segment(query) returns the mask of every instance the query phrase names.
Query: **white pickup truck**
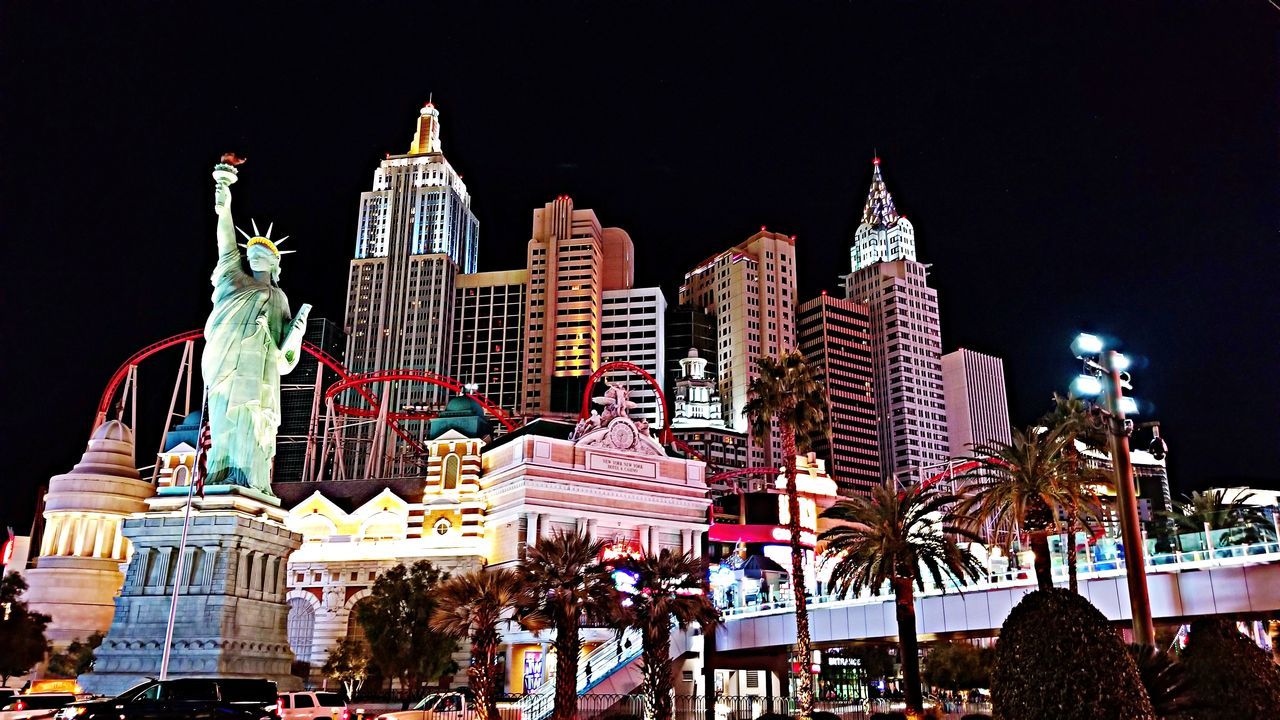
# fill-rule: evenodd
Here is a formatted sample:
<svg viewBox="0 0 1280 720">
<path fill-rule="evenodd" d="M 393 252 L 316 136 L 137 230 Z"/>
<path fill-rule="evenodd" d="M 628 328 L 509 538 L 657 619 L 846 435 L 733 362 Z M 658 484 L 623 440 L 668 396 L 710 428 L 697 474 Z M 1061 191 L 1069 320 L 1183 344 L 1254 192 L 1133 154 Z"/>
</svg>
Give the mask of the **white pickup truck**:
<svg viewBox="0 0 1280 720">
<path fill-rule="evenodd" d="M 408 710 L 383 713 L 377 716 L 374 720 L 475 720 L 477 714 L 474 705 L 474 695 L 466 688 L 457 691 L 427 695 Z M 515 703 L 499 702 L 498 709 L 501 720 L 520 720 L 521 714 L 519 706 Z"/>
</svg>

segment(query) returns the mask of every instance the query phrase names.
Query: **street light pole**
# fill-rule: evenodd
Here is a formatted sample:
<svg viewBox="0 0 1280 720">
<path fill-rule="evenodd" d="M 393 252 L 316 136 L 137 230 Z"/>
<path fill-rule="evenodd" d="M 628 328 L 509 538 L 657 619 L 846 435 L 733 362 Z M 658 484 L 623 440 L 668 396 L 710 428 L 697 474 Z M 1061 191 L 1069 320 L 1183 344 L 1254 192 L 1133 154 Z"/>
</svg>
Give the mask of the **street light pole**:
<svg viewBox="0 0 1280 720">
<path fill-rule="evenodd" d="M 1129 446 L 1131 427 L 1126 421 L 1121 399 L 1123 392 L 1120 373 L 1116 360 L 1118 353 L 1109 349 L 1100 356 L 1108 414 L 1107 423 L 1115 474 L 1121 533 L 1125 554 L 1126 574 L 1132 617 L 1134 642 L 1143 645 L 1155 645 L 1155 635 L 1145 571 L 1144 547 L 1137 506 L 1136 490 Z"/>
</svg>

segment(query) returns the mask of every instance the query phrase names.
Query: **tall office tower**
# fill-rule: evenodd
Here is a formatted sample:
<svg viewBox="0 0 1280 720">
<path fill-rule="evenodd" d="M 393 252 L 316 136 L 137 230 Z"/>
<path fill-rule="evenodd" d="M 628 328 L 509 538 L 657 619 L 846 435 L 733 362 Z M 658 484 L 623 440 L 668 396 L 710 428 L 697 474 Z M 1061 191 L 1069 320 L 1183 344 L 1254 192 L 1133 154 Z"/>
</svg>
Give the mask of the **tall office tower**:
<svg viewBox="0 0 1280 720">
<path fill-rule="evenodd" d="M 722 414 L 723 410 L 715 376 L 709 373 L 710 362 L 695 348 L 688 348 L 681 359 L 673 394 L 668 398 L 672 405 L 672 432 L 676 439 L 687 445 L 707 463 L 713 476 L 718 471 L 733 468 L 747 467 L 747 447 L 745 433 L 732 430 L 725 426 Z M 713 487 L 717 492 L 728 489 Z"/>
<path fill-rule="evenodd" d="M 952 458 L 970 455 L 974 444 L 985 444 L 994 441 L 1010 443 L 1012 438 L 1003 363 L 1000 358 L 962 348 L 941 357 L 941 364 L 949 439 L 949 451 Z"/>
<path fill-rule="evenodd" d="M 880 463 L 874 393 L 874 366 L 869 307 L 850 300 L 832 297 L 823 292 L 820 296 L 801 304 L 797 311 L 797 345 L 825 388 L 830 437 L 820 433 L 812 438 L 814 452 L 825 461 L 841 495 L 868 494 L 871 487 L 880 483 Z"/>
<path fill-rule="evenodd" d="M 664 358 L 665 326 L 667 303 L 660 287 L 607 290 L 602 293 L 602 317 L 601 364 L 618 361 L 632 363 L 651 375 L 661 387 L 664 381 Z M 663 416 L 658 395 L 646 381 L 632 372 L 608 372 L 603 376 L 606 381 L 623 383 L 629 391 L 629 399 L 638 404 L 632 412 L 632 418 L 647 420 L 654 429 L 665 427 L 671 422 L 671 418 Z"/>
<path fill-rule="evenodd" d="M 927 284 L 927 267 L 916 260 L 914 229 L 907 219 L 899 214 L 882 178 L 880 159 L 875 159 L 871 188 L 851 252 L 852 272 L 844 278 L 847 298 L 869 306 L 875 367 L 874 389 L 877 412 L 882 476 L 904 483 L 917 482 L 923 474 L 938 471 L 950 455 L 941 368 L 940 335 L 936 291 Z"/>
<path fill-rule="evenodd" d="M 599 366 L 602 298 L 605 291 L 630 289 L 634 280 L 633 243 L 623 229 L 602 227 L 593 209 L 575 210 L 570 196 L 561 196 L 533 212 L 533 234 L 528 246 L 529 287 L 528 291 L 523 413 L 528 416 L 577 415 L 588 376 Z"/>
<path fill-rule="evenodd" d="M 731 428 L 745 433 L 749 422 L 743 414 L 749 382 L 755 375 L 756 359 L 762 356 L 777 356 L 795 347 L 793 314 L 796 297 L 795 262 L 795 238 L 762 229 L 741 244 L 708 258 L 686 274 L 680 290 L 680 303 L 705 309 L 715 314 L 718 334 L 716 357 L 724 421 Z M 751 453 L 752 465 L 775 465 L 781 462 L 781 445 L 775 432 L 774 441 L 765 447 L 753 447 Z"/>
<path fill-rule="evenodd" d="M 705 364 L 704 375 L 713 381 L 718 377 L 717 354 L 717 330 L 715 314 L 706 309 L 689 305 L 677 305 L 669 308 L 665 325 L 666 338 L 665 343 L 666 359 L 665 363 L 666 391 L 669 398 L 674 397 L 678 380 L 683 376 L 682 365 L 690 349 L 694 349 Z"/>
<path fill-rule="evenodd" d="M 322 438 L 318 435 L 320 428 L 311 424 L 324 414 L 323 391 L 338 378 L 335 372 L 326 368 L 308 353 L 304 353 L 293 371 L 282 378 L 281 393 L 281 422 L 278 432 L 277 452 L 273 467 L 273 482 L 288 482 L 314 479 Z M 304 339 L 334 358 L 341 359 L 345 338 L 338 324 L 325 318 L 310 317 Z"/>
<path fill-rule="evenodd" d="M 475 272 L 479 225 L 472 211 L 466 186 L 442 153 L 438 110 L 429 102 L 420 113 L 408 154 L 387 156 L 375 172 L 372 189 L 361 194 L 355 254 L 350 266 L 346 315 L 347 349 L 345 358 L 348 369 L 358 373 L 389 369 L 426 370 L 448 374 L 454 278 L 458 272 Z M 394 453 L 393 435 L 379 425 L 366 423 L 348 438 L 348 446 L 370 446 L 355 453 L 348 465 L 357 475 L 374 476 L 383 470 L 377 458 Z M 441 389 L 420 383 L 390 383 L 370 390 L 383 398 L 388 409 L 398 411 L 406 407 L 442 405 L 448 395 Z M 361 467 L 364 456 L 375 457 L 368 467 Z M 353 392 L 350 402 L 358 402 Z"/>
<path fill-rule="evenodd" d="M 456 277 L 452 352 L 453 377 L 462 383 L 476 385 L 476 390 L 509 414 L 518 416 L 522 395 L 522 367 L 525 338 L 526 300 L 529 272 L 523 269 L 519 270 L 466 274 Z"/>
</svg>

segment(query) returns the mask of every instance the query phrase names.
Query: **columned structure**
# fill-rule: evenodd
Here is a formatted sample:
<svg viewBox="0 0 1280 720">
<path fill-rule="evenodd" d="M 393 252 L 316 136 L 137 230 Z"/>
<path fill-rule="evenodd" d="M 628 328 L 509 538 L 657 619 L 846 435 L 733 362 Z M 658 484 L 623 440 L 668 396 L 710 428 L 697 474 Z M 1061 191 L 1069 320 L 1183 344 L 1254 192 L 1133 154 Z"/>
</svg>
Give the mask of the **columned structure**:
<svg viewBox="0 0 1280 720">
<path fill-rule="evenodd" d="M 45 529 L 36 567 L 25 574 L 30 587 L 26 597 L 33 610 L 51 615 L 53 619 L 45 635 L 58 650 L 76 639 L 83 640 L 95 632 L 105 633 L 111 625 L 115 597 L 124 579 L 122 569 L 132 553 L 132 543 L 120 532 L 123 519 L 146 509 L 145 500 L 155 492 L 151 484 L 142 480 L 135 466 L 133 431 L 118 420 L 110 420 L 95 430 L 80 462 L 69 473 L 52 478 L 45 500 Z"/>
</svg>

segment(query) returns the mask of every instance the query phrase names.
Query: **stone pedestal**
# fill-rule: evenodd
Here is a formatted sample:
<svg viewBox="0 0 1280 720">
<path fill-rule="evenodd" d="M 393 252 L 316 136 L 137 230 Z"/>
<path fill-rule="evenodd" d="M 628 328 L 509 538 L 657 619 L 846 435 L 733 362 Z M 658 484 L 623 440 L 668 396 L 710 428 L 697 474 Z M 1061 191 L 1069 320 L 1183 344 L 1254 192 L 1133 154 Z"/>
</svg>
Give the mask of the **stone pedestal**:
<svg viewBox="0 0 1280 720">
<path fill-rule="evenodd" d="M 294 657 L 287 642 L 287 556 L 301 545 L 301 536 L 285 528 L 278 500 L 241 487 L 208 486 L 205 497 L 194 500 L 181 577 L 176 577 L 187 487 L 167 488 L 147 502 L 149 510 L 124 521 L 122 532 L 135 546 L 111 626 L 97 654 L 93 673 L 80 676 L 80 683 L 87 691 L 111 696 L 145 678 L 158 676 L 174 581 L 180 588 L 169 668 L 170 677 L 193 676 L 251 677 L 275 680 L 281 692 L 300 689 L 301 680 L 289 674 Z"/>
</svg>

